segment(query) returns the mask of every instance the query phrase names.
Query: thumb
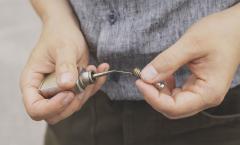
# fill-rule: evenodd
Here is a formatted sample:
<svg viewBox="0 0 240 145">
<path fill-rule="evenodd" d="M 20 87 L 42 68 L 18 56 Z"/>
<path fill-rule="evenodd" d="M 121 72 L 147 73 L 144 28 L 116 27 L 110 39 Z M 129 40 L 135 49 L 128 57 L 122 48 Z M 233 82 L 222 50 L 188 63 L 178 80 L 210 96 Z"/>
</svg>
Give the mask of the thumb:
<svg viewBox="0 0 240 145">
<path fill-rule="evenodd" d="M 64 89 L 68 89 L 74 87 L 75 83 L 76 82 L 78 77 L 77 62 L 77 55 L 74 49 L 69 49 L 65 48 L 60 50 L 55 54 L 57 54 L 56 59 L 56 68 L 57 82 L 60 88 Z"/>
<path fill-rule="evenodd" d="M 144 67 L 144 68 L 141 73 L 141 78 L 146 82 L 150 83 L 154 83 L 165 80 L 166 79 L 169 77 L 179 68 L 196 57 L 196 56 L 193 55 L 193 51 L 197 50 L 195 49 L 191 49 L 190 45 L 186 45 L 182 40 L 179 40 L 179 41 L 166 50 L 159 54 L 154 60 Z"/>
</svg>

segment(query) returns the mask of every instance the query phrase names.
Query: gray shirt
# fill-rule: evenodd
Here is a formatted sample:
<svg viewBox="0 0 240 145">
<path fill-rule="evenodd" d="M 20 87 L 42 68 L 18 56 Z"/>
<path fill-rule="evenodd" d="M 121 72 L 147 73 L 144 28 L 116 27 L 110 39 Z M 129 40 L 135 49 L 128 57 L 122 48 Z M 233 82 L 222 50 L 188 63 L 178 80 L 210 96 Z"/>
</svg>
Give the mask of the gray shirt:
<svg viewBox="0 0 240 145">
<path fill-rule="evenodd" d="M 156 56 L 163 51 L 176 42 L 192 24 L 201 18 L 213 13 L 226 9 L 236 4 L 240 0 L 71 0 L 71 3 L 75 12 L 79 19 L 81 28 L 89 47 L 90 53 L 90 63 L 95 64 L 103 62 L 109 63 L 112 69 L 116 69 L 131 70 L 135 67 L 143 68 L 147 64 Z M 143 99 L 142 95 L 140 94 L 135 86 L 135 78 L 127 75 L 111 75 L 102 89 L 112 100 L 139 100 Z M 189 72 L 186 68 L 182 68 L 175 74 L 177 81 L 177 86 L 180 86 L 184 81 Z M 233 82 L 232 87 L 240 83 L 240 68 L 238 71 Z"/>
</svg>

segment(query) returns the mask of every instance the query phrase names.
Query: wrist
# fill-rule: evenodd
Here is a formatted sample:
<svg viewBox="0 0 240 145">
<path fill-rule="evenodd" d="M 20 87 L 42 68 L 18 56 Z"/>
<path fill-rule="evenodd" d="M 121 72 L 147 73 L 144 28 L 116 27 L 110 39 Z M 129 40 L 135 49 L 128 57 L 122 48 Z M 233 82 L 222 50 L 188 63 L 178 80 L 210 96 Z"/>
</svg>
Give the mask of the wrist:
<svg viewBox="0 0 240 145">
<path fill-rule="evenodd" d="M 62 26 L 69 26 L 67 27 L 73 26 L 79 28 L 79 23 L 77 19 L 73 13 L 74 12 L 69 12 L 65 13 L 61 12 L 62 13 L 58 13 L 52 12 L 54 13 L 49 13 L 41 17 L 42 21 L 43 24 L 45 25 Z"/>
<path fill-rule="evenodd" d="M 54 15 L 46 17 L 43 21 L 42 19 L 42 22 L 44 26 L 58 27 L 62 27 L 63 29 L 70 28 L 75 28 L 79 29 L 79 24 L 77 20 L 74 16 L 52 16 Z"/>
<path fill-rule="evenodd" d="M 66 25 L 67 23 L 71 25 L 74 25 L 78 27 L 78 22 L 72 10 L 68 1 L 69 0 L 40 0 L 42 1 L 36 0 L 31 0 L 33 6 L 37 13 L 41 19 L 44 25 L 47 24 L 52 24 L 56 26 L 59 25 Z"/>
</svg>

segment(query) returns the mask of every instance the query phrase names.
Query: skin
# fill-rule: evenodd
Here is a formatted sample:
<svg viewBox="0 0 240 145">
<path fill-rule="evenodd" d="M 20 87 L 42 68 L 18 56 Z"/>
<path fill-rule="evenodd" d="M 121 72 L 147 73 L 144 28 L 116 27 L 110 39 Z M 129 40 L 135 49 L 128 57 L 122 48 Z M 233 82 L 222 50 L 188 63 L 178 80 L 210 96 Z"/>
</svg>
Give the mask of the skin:
<svg viewBox="0 0 240 145">
<path fill-rule="evenodd" d="M 51 73 L 56 71 L 58 86 L 64 90 L 68 89 L 73 87 L 78 77 L 78 69 L 83 67 L 88 70 L 92 70 L 96 72 L 102 72 L 109 69 L 109 65 L 105 63 L 99 65 L 97 68 L 92 65 L 88 65 L 88 48 L 80 29 L 67 1 L 65 0 L 31 0 L 32 4 L 41 18 L 43 23 L 42 32 L 39 41 L 33 50 L 23 71 L 21 77 L 20 85 L 26 110 L 33 120 L 45 120 L 50 124 L 54 124 L 66 118 L 80 109 L 83 105 L 102 85 L 106 81 L 106 77 L 99 78 L 95 84 L 88 86 L 84 92 L 78 95 L 73 94 L 72 92 L 65 91 L 58 94 L 50 99 L 45 99 L 39 94 L 38 89 L 43 79 L 45 74 Z"/>
<path fill-rule="evenodd" d="M 192 26 L 178 41 L 165 51 L 160 54 L 149 63 L 141 72 L 142 80 L 137 80 L 136 84 L 139 90 L 143 95 L 146 101 L 156 110 L 160 112 L 170 119 L 177 119 L 193 115 L 203 110 L 219 105 L 223 100 L 226 94 L 229 89 L 235 73 L 240 61 L 240 4 L 235 5 L 235 6 L 221 12 L 205 17 Z M 176 88 L 172 74 L 185 64 L 190 70 L 191 74 L 181 88 Z M 160 81 L 164 79 L 167 83 L 167 87 L 163 91 L 158 91 L 152 84 Z"/>
<path fill-rule="evenodd" d="M 229 88 L 235 72 L 240 61 L 240 4 L 237 5 L 224 11 L 208 16 L 204 18 L 192 26 L 177 42 L 165 51 L 160 54 L 151 62 L 145 67 L 141 73 L 142 79 L 136 81 L 136 85 L 148 103 L 155 109 L 169 118 L 176 119 L 193 115 L 203 110 L 220 104 Z M 105 77 L 99 79 L 95 84 L 88 87 L 84 93 L 76 96 L 71 92 L 62 92 L 50 99 L 44 99 L 38 92 L 38 88 L 45 74 L 56 71 L 58 86 L 64 89 L 72 88 L 77 78 L 78 71 L 77 67 L 87 67 L 88 70 L 94 70 L 97 72 L 102 72 L 109 69 L 109 65 L 105 63 L 101 64 L 97 67 L 88 64 L 88 48 L 67 0 L 31 0 L 33 6 L 43 22 L 43 27 L 41 36 L 36 46 L 33 50 L 23 71 L 21 77 L 20 85 L 26 110 L 32 119 L 37 120 L 45 120 L 50 124 L 54 124 L 66 118 L 82 107 L 89 97 L 93 95 L 106 81 Z M 176 88 L 172 74 L 183 65 L 188 66 L 192 74 L 181 88 Z M 159 91 L 151 84 L 164 80 L 167 82 L 167 87 L 163 91 Z"/>
</svg>

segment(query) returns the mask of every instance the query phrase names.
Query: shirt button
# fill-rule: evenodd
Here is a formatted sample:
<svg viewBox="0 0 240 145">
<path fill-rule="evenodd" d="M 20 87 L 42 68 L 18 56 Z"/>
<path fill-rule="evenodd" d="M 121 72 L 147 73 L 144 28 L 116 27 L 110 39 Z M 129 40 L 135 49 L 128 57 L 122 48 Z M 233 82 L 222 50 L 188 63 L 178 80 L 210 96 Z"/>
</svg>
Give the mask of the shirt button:
<svg viewBox="0 0 240 145">
<path fill-rule="evenodd" d="M 108 16 L 108 20 L 111 25 L 115 24 L 115 23 L 117 20 L 117 16 L 115 12 L 113 11 L 112 10 Z"/>
</svg>

